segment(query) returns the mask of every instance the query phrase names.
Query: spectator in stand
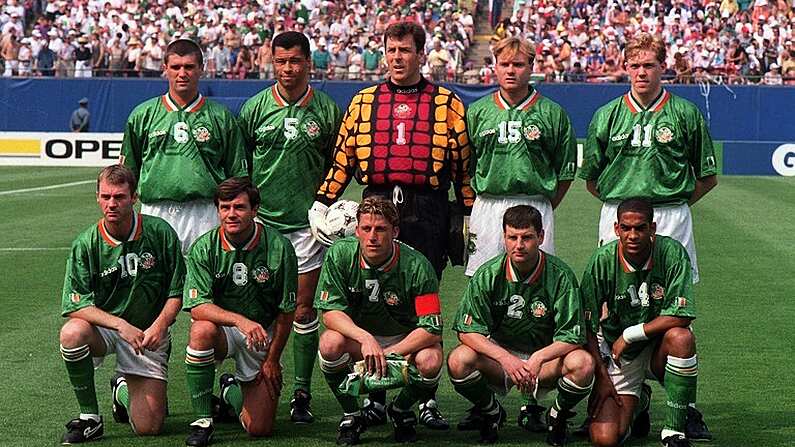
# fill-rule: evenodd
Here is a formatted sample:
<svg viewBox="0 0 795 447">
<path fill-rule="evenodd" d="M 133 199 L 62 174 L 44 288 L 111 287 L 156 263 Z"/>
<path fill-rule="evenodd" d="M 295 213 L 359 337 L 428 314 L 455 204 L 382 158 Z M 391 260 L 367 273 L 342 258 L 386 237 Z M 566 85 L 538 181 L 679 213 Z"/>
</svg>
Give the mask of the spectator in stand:
<svg viewBox="0 0 795 447">
<path fill-rule="evenodd" d="M 363 54 L 363 63 L 364 67 L 363 76 L 363 80 L 368 81 L 379 81 L 382 76 L 382 64 L 383 54 L 378 47 L 378 43 L 374 40 L 371 40 L 368 44 L 367 50 Z"/>
<path fill-rule="evenodd" d="M 768 85 L 783 85 L 783 79 L 779 71 L 779 67 L 777 63 L 772 63 L 769 67 L 769 71 L 765 74 L 763 80 L 763 84 Z"/>
<path fill-rule="evenodd" d="M 571 71 L 566 73 L 564 78 L 565 82 L 587 82 L 587 74 L 583 68 L 580 62 L 574 62 Z"/>
<path fill-rule="evenodd" d="M 337 80 L 344 80 L 347 76 L 350 53 L 345 47 L 343 43 L 339 42 L 334 45 L 332 53 L 332 64 L 334 76 L 333 78 Z"/>
<path fill-rule="evenodd" d="M 688 84 L 692 82 L 692 68 L 686 56 L 686 50 L 683 48 L 675 54 L 674 59 L 675 57 L 674 68 L 675 74 L 674 83 Z"/>
<path fill-rule="evenodd" d="M 313 79 L 324 80 L 328 78 L 329 68 L 331 61 L 331 55 L 326 48 L 326 43 L 322 41 L 316 45 L 319 47 L 313 52 L 311 57 L 312 65 L 312 71 Z"/>
<path fill-rule="evenodd" d="M 495 80 L 494 76 L 493 63 L 492 57 L 488 56 L 484 58 L 484 63 L 482 67 L 479 72 L 479 78 L 481 83 L 487 85 L 493 84 Z"/>
<path fill-rule="evenodd" d="M 37 74 L 40 76 L 44 76 L 49 77 L 54 76 L 54 67 L 57 55 L 49 48 L 49 41 L 48 37 L 43 37 L 43 44 L 37 56 L 36 61 Z"/>
<path fill-rule="evenodd" d="M 18 58 L 18 76 L 30 76 L 31 73 L 33 57 L 29 38 L 23 38 L 20 43 L 21 44 L 19 49 Z"/>
<path fill-rule="evenodd" d="M 17 38 L 17 32 L 12 29 L 9 33 L 7 38 L 3 41 L 0 47 L 0 56 L 4 61 L 5 65 L 5 69 L 3 73 L 3 77 L 9 77 L 17 75 L 18 65 L 18 55 L 21 46 Z"/>
<path fill-rule="evenodd" d="M 140 76 L 140 68 L 139 61 L 142 50 L 140 40 L 134 36 L 128 40 L 125 58 L 126 62 L 125 71 L 125 77 L 136 77 Z"/>
<path fill-rule="evenodd" d="M 88 39 L 84 36 L 80 36 L 77 40 L 77 46 L 74 51 L 75 63 L 75 68 L 74 77 L 84 78 L 88 78 L 92 77 L 92 57 L 91 48 L 88 44 Z"/>
<path fill-rule="evenodd" d="M 122 75 L 126 67 L 125 52 L 121 45 L 120 34 L 119 37 L 115 39 L 107 51 L 108 55 L 108 68 L 111 76 L 117 77 Z"/>
<path fill-rule="evenodd" d="M 258 50 L 256 62 L 259 72 L 259 79 L 271 79 L 273 75 L 273 65 L 271 49 L 271 38 L 264 38 L 263 43 Z"/>
<path fill-rule="evenodd" d="M 233 77 L 236 79 L 248 79 L 250 75 L 254 73 L 253 69 L 254 67 L 254 53 L 246 46 L 242 46 L 238 54 L 236 63 L 233 69 Z"/>
<path fill-rule="evenodd" d="M 433 48 L 427 56 L 427 60 L 431 71 L 431 75 L 434 82 L 444 82 L 446 75 L 447 65 L 450 60 L 450 54 L 442 46 L 442 42 L 438 39 L 434 39 L 433 44 Z"/>
</svg>

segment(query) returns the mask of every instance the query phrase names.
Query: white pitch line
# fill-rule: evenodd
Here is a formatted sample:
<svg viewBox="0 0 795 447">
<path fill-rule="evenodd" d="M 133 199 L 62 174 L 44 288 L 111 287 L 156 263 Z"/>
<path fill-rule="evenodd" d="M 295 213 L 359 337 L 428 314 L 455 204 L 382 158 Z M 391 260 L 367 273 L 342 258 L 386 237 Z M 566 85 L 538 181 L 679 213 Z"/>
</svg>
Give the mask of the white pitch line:
<svg viewBox="0 0 795 447">
<path fill-rule="evenodd" d="M 80 181 L 46 186 L 31 188 L 12 190 L 4 191 L 0 191 L 0 196 L 21 193 L 40 191 L 47 190 L 62 188 L 79 185 L 87 184 L 96 182 L 94 180 L 83 180 L 85 181 Z"/>
<path fill-rule="evenodd" d="M 0 252 L 18 252 L 39 251 L 61 251 L 70 250 L 70 247 L 18 247 L 13 248 L 0 248 Z"/>
</svg>

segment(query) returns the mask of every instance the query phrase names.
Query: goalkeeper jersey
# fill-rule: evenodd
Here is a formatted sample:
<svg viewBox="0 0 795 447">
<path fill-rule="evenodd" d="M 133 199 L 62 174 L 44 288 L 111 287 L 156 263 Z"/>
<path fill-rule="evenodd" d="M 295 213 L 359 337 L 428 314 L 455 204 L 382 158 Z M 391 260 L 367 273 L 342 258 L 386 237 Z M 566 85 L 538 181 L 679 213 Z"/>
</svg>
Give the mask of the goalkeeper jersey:
<svg viewBox="0 0 795 447">
<path fill-rule="evenodd" d="M 151 203 L 163 200 L 182 202 L 197 199 L 212 199 L 218 184 L 230 177 L 248 175 L 242 134 L 232 114 L 224 107 L 199 95 L 195 100 L 183 108 L 178 107 L 169 94 L 147 100 L 136 107 L 130 115 L 125 128 L 120 161 L 134 172 L 139 180 L 139 195 L 142 203 Z"/>
<path fill-rule="evenodd" d="M 62 298 L 62 316 L 89 306 L 93 306 L 123 319 L 141 330 L 148 328 L 158 317 L 169 297 L 182 297 L 185 268 L 179 239 L 170 225 L 158 217 L 134 214 L 131 233 L 125 240 L 116 240 L 107 230 L 103 219 L 80 234 L 72 244 L 71 253 L 67 261 Z"/>
<path fill-rule="evenodd" d="M 396 85 L 388 81 L 362 90 L 354 96 L 343 119 L 335 146 L 332 166 L 318 192 L 317 200 L 329 205 L 338 199 L 352 177 L 361 184 L 380 186 L 397 185 L 444 191 L 453 183 L 458 201 L 469 209 L 475 199 L 469 177 L 470 147 L 464 115 L 464 104 L 451 90 L 431 84 L 423 78 L 417 85 L 405 87 Z"/>
<path fill-rule="evenodd" d="M 248 156 L 252 158 L 252 179 L 259 189 L 262 199 L 258 214 L 262 221 L 284 233 L 309 227 L 307 212 L 315 198 L 315 194 L 330 165 L 331 150 L 339 129 L 341 113 L 335 102 L 324 93 L 308 86 L 306 93 L 292 105 L 283 98 L 275 84 L 248 100 L 241 109 L 239 120 L 246 142 Z"/>
<path fill-rule="evenodd" d="M 479 99 L 468 108 L 466 115 L 472 150 L 472 186 L 477 195 L 485 194 L 502 196 L 511 195 L 542 195 L 551 199 L 556 193 L 558 181 L 572 181 L 575 175 L 577 156 L 576 138 L 568 116 L 558 104 L 540 95 L 537 91 L 530 87 L 529 95 L 515 106 L 510 106 L 498 91 Z"/>
<path fill-rule="evenodd" d="M 189 310 L 204 303 L 212 303 L 224 309 L 241 315 L 267 328 L 273 323 L 279 313 L 288 313 L 295 310 L 297 285 L 297 260 L 291 243 L 277 231 L 256 222 L 251 238 L 240 247 L 236 247 L 225 235 L 223 228 L 219 227 L 201 236 L 192 246 L 187 259 L 187 272 L 183 300 L 183 310 Z"/>
<path fill-rule="evenodd" d="M 534 270 L 525 278 L 521 278 L 506 254 L 495 257 L 480 267 L 470 280 L 458 308 L 452 330 L 461 333 L 478 333 L 490 337 L 504 347 L 526 353 L 532 353 L 549 345 L 555 341 L 581 345 L 585 343 L 585 324 L 576 277 L 570 268 L 559 258 L 540 251 L 539 260 Z"/>
<path fill-rule="evenodd" d="M 650 199 L 654 205 L 676 205 L 687 202 L 693 194 L 696 179 L 717 174 L 717 169 L 713 144 L 705 121 L 694 104 L 663 89 L 658 98 L 645 110 L 629 92 L 598 109 L 591 122 L 584 150 L 584 157 L 579 176 L 586 180 L 596 180 L 601 201 L 619 201 L 633 197 L 644 197 Z"/>
<path fill-rule="evenodd" d="M 625 328 L 641 323 L 648 323 L 660 315 L 690 318 L 695 318 L 695 302 L 693 298 L 690 261 L 685 249 L 679 242 L 669 237 L 657 235 L 654 240 L 651 256 L 643 266 L 634 266 L 624 257 L 621 241 L 614 241 L 598 248 L 592 256 L 582 278 L 581 289 L 590 330 L 596 333 L 600 326 L 605 340 L 611 344 L 620 336 Z M 633 358 L 653 340 L 631 343 L 624 355 L 629 359 Z"/>
<path fill-rule="evenodd" d="M 382 336 L 405 334 L 421 326 L 432 334 L 441 335 L 442 323 L 438 280 L 435 272 L 429 261 L 419 252 L 400 242 L 394 241 L 391 257 L 381 266 L 370 266 L 359 251 L 359 241 L 354 237 L 349 237 L 336 242 L 327 250 L 316 291 L 315 308 L 326 311 L 333 310 L 343 311 L 351 317 L 355 324 L 373 335 Z"/>
</svg>

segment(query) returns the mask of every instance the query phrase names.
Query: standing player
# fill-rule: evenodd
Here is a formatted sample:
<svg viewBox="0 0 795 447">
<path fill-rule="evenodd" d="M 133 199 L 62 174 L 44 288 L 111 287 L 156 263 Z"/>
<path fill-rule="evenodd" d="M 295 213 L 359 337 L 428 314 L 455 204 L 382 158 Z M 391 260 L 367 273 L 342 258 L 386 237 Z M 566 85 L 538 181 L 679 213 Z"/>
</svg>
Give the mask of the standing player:
<svg viewBox="0 0 795 447">
<path fill-rule="evenodd" d="M 451 90 L 428 83 L 421 75 L 420 67 L 424 61 L 425 30 L 414 22 L 399 22 L 389 26 L 384 35 L 389 80 L 362 90 L 353 99 L 343 119 L 336 145 L 332 167 L 320 187 L 316 201 L 309 212 L 310 225 L 317 236 L 324 240 L 323 217 L 328 206 L 340 197 L 351 178 L 366 186 L 363 197 L 376 195 L 393 201 L 398 207 L 400 215 L 401 240 L 420 251 L 431 263 L 439 279 L 447 262 L 447 246 L 449 220 L 448 191 L 450 184 L 454 183 L 458 204 L 468 216 L 474 197 L 468 174 L 470 153 L 463 103 Z M 421 404 L 420 422 L 432 428 L 447 429 L 449 425 L 437 408 L 435 399 Z M 384 395 L 375 395 L 365 411 L 371 424 L 384 423 Z"/>
<path fill-rule="evenodd" d="M 631 91 L 597 110 L 590 125 L 584 151 L 583 163 L 578 175 L 586 181 L 588 191 L 604 202 L 601 211 L 599 227 L 599 245 L 617 239 L 613 226 L 618 202 L 633 197 L 645 197 L 651 199 L 656 217 L 657 234 L 670 236 L 684 245 L 691 261 L 693 283 L 699 282 L 699 276 L 690 207 L 717 185 L 717 168 L 712 141 L 705 121 L 694 104 L 673 94 L 662 88 L 661 77 L 665 67 L 665 43 L 659 38 L 642 32 L 629 41 L 625 49 L 627 71 L 631 81 Z M 712 436 L 698 411 L 692 406 L 688 418 L 688 439 L 709 440 Z"/>
<path fill-rule="evenodd" d="M 695 304 L 691 291 L 692 285 L 690 259 L 684 247 L 674 239 L 655 234 L 654 211 L 649 200 L 629 199 L 619 204 L 614 230 L 619 239 L 599 247 L 591 258 L 582 279 L 582 293 L 587 315 L 591 316 L 588 334 L 588 347 L 594 357 L 602 359 L 596 369 L 596 385 L 589 412 L 593 418 L 590 427 L 591 442 L 598 446 L 619 446 L 629 435 L 645 378 L 649 370 L 666 390 L 667 418 L 661 434 L 663 447 L 690 447 L 685 431 L 688 407 L 696 398 L 698 363 L 696 353 L 695 337 L 688 327 L 695 316 Z M 607 311 L 600 321 L 602 309 Z"/>
<path fill-rule="evenodd" d="M 553 210 L 559 205 L 569 188 L 575 174 L 577 153 L 575 136 L 568 116 L 559 105 L 541 95 L 529 85 L 535 51 L 532 44 L 522 39 L 511 37 L 498 41 L 493 50 L 497 62 L 495 68 L 499 90 L 476 101 L 467 109 L 467 122 L 471 137 L 474 171 L 472 186 L 477 196 L 470 221 L 468 246 L 472 248 L 466 270 L 466 275 L 471 276 L 480 265 L 504 251 L 501 227 L 502 217 L 506 209 L 519 204 L 529 204 L 540 211 L 543 219 L 544 242 L 541 247 L 546 253 L 554 254 L 554 223 Z"/>
<path fill-rule="evenodd" d="M 518 205 L 508 209 L 503 216 L 503 232 L 506 251 L 481 266 L 472 278 L 460 303 L 453 327 L 462 343 L 449 354 L 448 370 L 456 391 L 472 402 L 480 424 L 481 442 L 492 443 L 496 441 L 498 428 L 503 424 L 505 412 L 495 397 L 493 388 L 504 394 L 515 384 L 522 392 L 534 395 L 541 389 L 557 387 L 557 398 L 547 412 L 547 443 L 554 446 L 564 445 L 567 438 L 567 421 L 572 415 L 571 409 L 589 394 L 593 383 L 593 358 L 580 346 L 585 343 L 584 320 L 576 277 L 564 262 L 540 249 L 545 236 L 540 212 L 530 205 Z"/>
<path fill-rule="evenodd" d="M 416 417 L 411 408 L 418 401 L 425 401 L 437 387 L 443 360 L 441 342 L 442 324 L 438 281 L 432 266 L 422 254 L 395 239 L 399 233 L 397 209 L 391 202 L 372 197 L 362 201 L 357 213 L 356 238 L 347 238 L 334 243 L 327 253 L 321 274 L 315 301 L 316 308 L 323 311 L 323 321 L 326 328 L 320 339 L 320 363 L 325 377 L 344 412 L 339 428 L 337 444 L 356 445 L 367 424 L 356 399 L 339 392 L 339 386 L 350 371 L 350 361 L 364 360 L 370 373 L 381 376 L 386 366 L 385 355 L 391 353 L 403 355 L 419 369 L 420 381 L 409 379 L 409 383 L 388 406 L 386 411 L 393 423 L 395 440 L 399 442 L 413 442 L 416 438 Z"/>
<path fill-rule="evenodd" d="M 248 178 L 234 177 L 218 185 L 215 201 L 221 225 L 197 239 L 187 259 L 187 273 L 184 292 L 184 309 L 190 311 L 193 320 L 185 359 L 187 382 L 196 421 L 191 424 L 191 432 L 186 441 L 188 446 L 207 446 L 211 441 L 214 430 L 211 412 L 211 400 L 216 362 L 228 358 L 235 358 L 236 375 L 225 374 L 220 377 L 220 397 L 224 405 L 231 406 L 247 432 L 256 437 L 271 435 L 282 384 L 281 355 L 288 338 L 293 319 L 297 278 L 297 263 L 291 243 L 275 230 L 255 221 L 260 200 L 258 190 Z"/>
<path fill-rule="evenodd" d="M 604 202 L 601 212 L 599 227 L 599 239 L 600 245 L 616 239 L 613 227 L 618 202 L 631 197 L 646 197 L 651 199 L 657 218 L 658 234 L 672 236 L 686 247 L 692 263 L 694 283 L 699 281 L 690 207 L 717 185 L 717 169 L 712 141 L 705 121 L 694 104 L 673 94 L 662 88 L 661 77 L 665 67 L 665 43 L 659 38 L 643 32 L 629 41 L 626 47 L 626 66 L 631 82 L 631 90 L 625 95 L 615 99 L 598 110 L 591 121 L 584 150 L 584 157 L 579 176 L 586 180 L 588 191 Z"/>
<path fill-rule="evenodd" d="M 293 396 L 291 403 L 291 420 L 297 423 L 311 423 L 314 418 L 310 409 L 312 373 L 318 347 L 318 319 L 312 303 L 325 248 L 311 235 L 307 214 L 319 186 L 330 164 L 333 142 L 339 128 L 342 113 L 331 98 L 309 86 L 310 51 L 308 38 L 302 33 L 289 31 L 277 35 L 272 42 L 273 59 L 277 83 L 247 101 L 240 112 L 240 122 L 252 163 L 252 179 L 258 188 L 263 199 L 258 212 L 259 219 L 269 226 L 278 230 L 291 241 L 298 259 L 298 294 L 295 314 L 293 351 L 295 368 Z"/>
<path fill-rule="evenodd" d="M 180 309 L 184 270 L 179 241 L 173 229 L 160 218 L 138 214 L 133 209 L 136 198 L 137 181 L 131 170 L 119 165 L 112 165 L 101 170 L 97 182 L 97 200 L 104 218 L 75 238 L 67 264 L 63 290 L 62 311 L 67 320 L 60 332 L 60 350 L 80 408 L 80 416 L 68 423 L 61 443 L 68 445 L 99 439 L 105 430 L 99 412 L 94 380 L 94 367 L 99 365 L 105 356 L 116 353 L 116 374 L 112 382 L 113 417 L 118 422 L 129 422 L 138 435 L 154 435 L 160 433 L 166 413 L 166 389 L 170 338 L 169 329 Z"/>
<path fill-rule="evenodd" d="M 182 252 L 186 255 L 191 244 L 198 236 L 218 225 L 212 199 L 217 184 L 230 176 L 247 175 L 247 170 L 242 135 L 232 114 L 224 107 L 203 97 L 199 92 L 198 85 L 202 73 L 203 59 L 200 47 L 192 40 L 178 39 L 169 44 L 164 55 L 164 71 L 170 87 L 166 94 L 146 101 L 135 108 L 128 119 L 124 135 L 120 161 L 134 172 L 139 180 L 142 213 L 162 217 L 176 230 L 182 242 Z"/>
</svg>

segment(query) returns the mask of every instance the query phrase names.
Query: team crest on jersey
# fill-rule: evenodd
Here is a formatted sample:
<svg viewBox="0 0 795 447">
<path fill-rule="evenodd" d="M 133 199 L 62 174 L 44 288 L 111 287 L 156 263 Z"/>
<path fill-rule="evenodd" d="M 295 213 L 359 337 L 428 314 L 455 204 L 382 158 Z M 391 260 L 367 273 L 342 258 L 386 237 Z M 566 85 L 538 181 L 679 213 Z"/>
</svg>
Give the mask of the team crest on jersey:
<svg viewBox="0 0 795 447">
<path fill-rule="evenodd" d="M 267 281 L 270 277 L 270 273 L 267 267 L 263 266 L 259 266 L 253 270 L 253 276 L 255 281 L 259 283 L 263 283 Z"/>
<path fill-rule="evenodd" d="M 209 141 L 211 137 L 210 131 L 204 126 L 200 126 L 193 130 L 193 136 L 196 142 L 203 143 Z"/>
<path fill-rule="evenodd" d="M 303 129 L 306 134 L 311 138 L 316 138 L 320 133 L 320 126 L 314 120 L 310 120 L 303 125 Z"/>
<path fill-rule="evenodd" d="M 400 300 L 398 296 L 393 292 L 389 291 L 384 294 L 386 304 L 390 306 L 396 306 L 400 304 Z"/>
<path fill-rule="evenodd" d="M 524 128 L 524 134 L 525 138 L 531 141 L 534 141 L 539 139 L 541 135 L 540 129 L 535 125 L 530 124 Z"/>
<path fill-rule="evenodd" d="M 70 300 L 74 303 L 79 303 L 81 299 L 81 298 L 80 294 L 76 293 L 70 293 L 69 296 Z"/>
<path fill-rule="evenodd" d="M 543 302 L 539 301 L 534 301 L 531 305 L 531 311 L 533 316 L 537 318 L 541 318 L 545 316 L 547 312 L 547 308 Z"/>
<path fill-rule="evenodd" d="M 657 129 L 655 134 L 657 141 L 664 144 L 669 142 L 673 140 L 674 133 L 668 126 L 664 126 Z"/>
<path fill-rule="evenodd" d="M 148 270 L 155 266 L 156 262 L 155 257 L 151 253 L 145 252 L 140 255 L 139 262 L 140 267 L 145 270 Z"/>
<path fill-rule="evenodd" d="M 665 290 L 664 289 L 660 284 L 654 283 L 653 283 L 651 287 L 651 295 L 654 300 L 660 300 L 664 298 L 664 294 Z"/>
<path fill-rule="evenodd" d="M 402 103 L 396 105 L 393 110 L 393 114 L 395 118 L 402 119 L 406 119 L 410 117 L 412 110 L 408 104 Z"/>
</svg>

